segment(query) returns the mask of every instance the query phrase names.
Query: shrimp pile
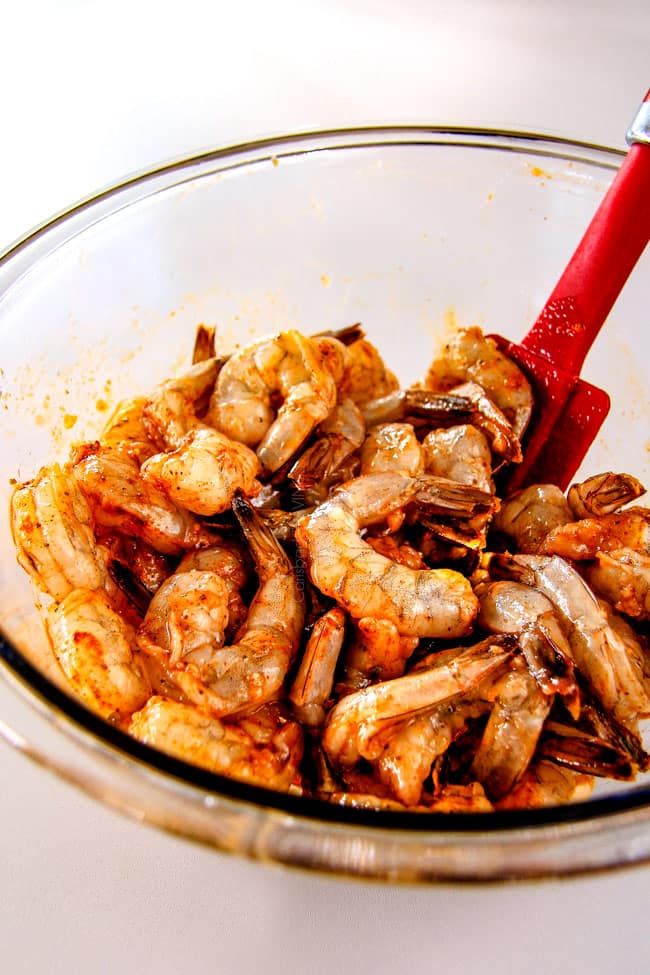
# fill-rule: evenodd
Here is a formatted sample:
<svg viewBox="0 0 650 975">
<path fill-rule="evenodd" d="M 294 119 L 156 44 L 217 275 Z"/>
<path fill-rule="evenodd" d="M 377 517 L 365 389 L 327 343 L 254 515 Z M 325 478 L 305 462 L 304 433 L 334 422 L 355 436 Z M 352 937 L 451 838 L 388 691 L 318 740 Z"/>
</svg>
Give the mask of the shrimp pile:
<svg viewBox="0 0 650 975">
<path fill-rule="evenodd" d="M 631 474 L 602 473 L 563 492 L 543 483 L 500 498 L 499 477 L 522 457 L 522 441 L 535 404 L 526 376 L 477 328 L 460 329 L 430 365 L 421 384 L 404 389 L 359 326 L 307 336 L 293 330 L 264 338 L 219 359 L 212 334 L 199 330 L 190 371 L 120 405 L 97 441 L 76 445 L 65 463 L 43 468 L 12 494 L 11 519 L 18 560 L 38 588 L 53 653 L 71 688 L 88 708 L 145 744 L 213 772 L 259 786 L 357 808 L 457 812 L 547 806 L 586 798 L 599 777 L 629 781 L 650 767 L 639 724 L 650 715 L 650 509 L 635 504 L 646 490 Z"/>
</svg>

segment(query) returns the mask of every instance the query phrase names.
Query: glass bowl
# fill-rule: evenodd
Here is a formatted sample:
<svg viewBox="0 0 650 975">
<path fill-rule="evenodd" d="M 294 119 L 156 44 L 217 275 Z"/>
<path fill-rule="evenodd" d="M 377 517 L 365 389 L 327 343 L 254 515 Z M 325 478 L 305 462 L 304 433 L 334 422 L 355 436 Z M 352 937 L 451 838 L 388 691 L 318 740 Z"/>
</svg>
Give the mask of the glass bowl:
<svg viewBox="0 0 650 975">
<path fill-rule="evenodd" d="M 532 323 L 621 162 L 621 152 L 533 135 L 453 128 L 391 127 L 297 135 L 206 152 L 125 180 L 60 215 L 11 248 L 0 261 L 1 407 L 0 506 L 7 512 L 13 477 L 25 481 L 44 463 L 65 457 L 72 442 L 95 437 L 116 401 L 147 389 L 187 364 L 197 323 L 216 324 L 220 350 L 274 330 L 296 327 L 309 332 L 360 322 L 405 384 L 421 376 L 437 342 L 457 324 L 473 324 L 518 340 Z M 6 514 L 0 520 L 1 676 L 11 688 L 0 731 L 16 747 L 117 808 L 176 833 L 240 854 L 337 873 L 403 881 L 529 877 L 588 871 L 650 859 L 650 789 L 647 781 L 603 786 L 589 801 L 535 811 L 444 815 L 352 810 L 243 785 L 174 760 L 133 740 L 84 709 L 66 690 L 52 658 L 27 578 L 16 562 Z M 580 474 L 623 469 L 650 483 L 647 388 L 650 381 L 650 338 L 647 326 L 649 255 L 644 256 L 589 357 L 583 375 L 612 394 L 613 409 Z"/>
</svg>

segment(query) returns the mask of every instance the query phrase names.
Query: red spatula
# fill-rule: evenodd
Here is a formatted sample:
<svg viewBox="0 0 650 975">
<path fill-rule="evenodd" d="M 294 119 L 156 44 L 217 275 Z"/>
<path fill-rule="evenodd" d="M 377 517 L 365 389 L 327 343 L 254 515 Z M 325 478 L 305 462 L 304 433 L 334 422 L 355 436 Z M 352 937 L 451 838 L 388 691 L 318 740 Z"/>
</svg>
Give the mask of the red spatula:
<svg viewBox="0 0 650 975">
<path fill-rule="evenodd" d="M 607 393 L 579 378 L 580 369 L 589 350 L 614 303 L 650 238 L 650 90 L 627 134 L 630 149 L 579 245 L 533 327 L 519 344 L 493 335 L 502 349 L 520 365 L 532 383 L 535 396 L 535 411 L 523 445 L 523 462 L 511 471 L 504 486 L 507 494 L 532 482 L 554 483 L 566 490 L 609 411 L 610 401 Z"/>
</svg>

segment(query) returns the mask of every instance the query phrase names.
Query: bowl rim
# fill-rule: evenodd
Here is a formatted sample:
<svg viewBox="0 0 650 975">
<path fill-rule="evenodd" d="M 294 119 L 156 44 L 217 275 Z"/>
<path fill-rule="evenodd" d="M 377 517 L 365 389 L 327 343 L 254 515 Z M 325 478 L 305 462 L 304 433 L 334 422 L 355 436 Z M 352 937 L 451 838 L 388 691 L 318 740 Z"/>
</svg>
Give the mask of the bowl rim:
<svg viewBox="0 0 650 975">
<path fill-rule="evenodd" d="M 493 831 L 496 839 L 516 830 L 583 823 L 605 817 L 610 823 L 616 815 L 647 807 L 650 819 L 650 785 L 564 805 L 543 808 L 472 813 L 417 812 L 353 808 L 248 784 L 191 765 L 143 744 L 87 709 L 44 675 L 0 631 L 0 663 L 25 690 L 29 703 L 36 707 L 39 702 L 55 712 L 72 734 L 82 733 L 98 745 L 112 749 L 135 764 L 159 771 L 180 783 L 216 797 L 286 813 L 294 819 L 364 826 L 380 831 L 402 831 L 448 835 Z M 132 173 L 83 198 L 34 227 L 0 254 L 0 271 L 9 270 L 13 262 L 74 219 L 121 195 L 170 178 L 163 188 L 191 179 L 216 171 L 194 172 L 225 161 L 224 170 L 323 150 L 399 146 L 444 146 L 494 149 L 578 161 L 616 171 L 626 153 L 623 149 L 526 130 L 447 125 L 401 124 L 310 130 L 271 136 L 215 147 L 175 158 Z M 0 297 L 16 283 L 10 277 L 0 292 Z M 150 194 L 136 194 L 125 206 Z"/>
<path fill-rule="evenodd" d="M 57 211 L 31 228 L 0 251 L 0 267 L 29 245 L 59 225 L 89 208 L 124 191 L 153 179 L 232 157 L 280 147 L 293 147 L 290 152 L 270 153 L 268 159 L 278 159 L 285 155 L 297 155 L 322 147 L 309 145 L 314 141 L 355 138 L 354 147 L 365 148 L 384 145 L 429 144 L 463 145 L 548 155 L 548 147 L 556 147 L 553 158 L 566 159 L 581 158 L 585 161 L 615 170 L 626 154 L 626 150 L 603 144 L 525 129 L 420 123 L 416 124 L 388 124 L 300 130 L 284 134 L 275 134 L 203 149 L 174 157 L 126 174 Z M 603 156 L 601 160 L 583 158 L 583 153 Z M 352 148 L 351 144 L 339 147 L 334 145 L 327 148 Z M 303 142 L 307 144 L 302 150 L 298 148 Z"/>
</svg>

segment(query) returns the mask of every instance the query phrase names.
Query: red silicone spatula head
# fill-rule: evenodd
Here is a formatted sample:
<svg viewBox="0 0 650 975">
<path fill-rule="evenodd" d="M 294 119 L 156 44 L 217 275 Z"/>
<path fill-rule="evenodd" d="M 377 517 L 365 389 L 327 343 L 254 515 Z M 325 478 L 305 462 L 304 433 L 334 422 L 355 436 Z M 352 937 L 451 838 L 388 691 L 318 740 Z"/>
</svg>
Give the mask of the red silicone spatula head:
<svg viewBox="0 0 650 975">
<path fill-rule="evenodd" d="M 524 442 L 524 461 L 510 473 L 506 488 L 509 492 L 534 482 L 555 483 L 563 489 L 567 487 L 596 436 L 609 410 L 610 400 L 606 392 L 580 379 L 579 374 L 584 359 L 632 270 L 650 239 L 650 90 L 628 133 L 629 151 L 579 245 L 533 327 L 519 345 L 499 336 L 493 336 L 504 350 L 520 365 L 531 381 L 535 396 L 535 412 Z"/>
</svg>

